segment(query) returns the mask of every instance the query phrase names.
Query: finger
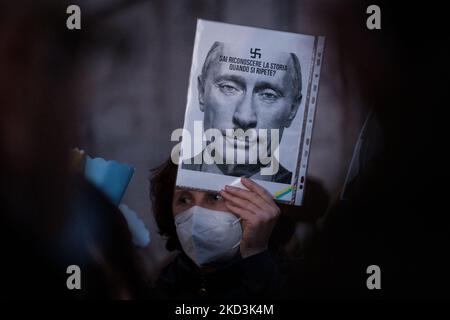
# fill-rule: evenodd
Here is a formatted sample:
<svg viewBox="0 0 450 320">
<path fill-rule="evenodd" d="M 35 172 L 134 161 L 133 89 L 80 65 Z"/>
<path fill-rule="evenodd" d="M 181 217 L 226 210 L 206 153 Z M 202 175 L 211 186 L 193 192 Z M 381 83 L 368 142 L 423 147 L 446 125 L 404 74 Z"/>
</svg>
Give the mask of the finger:
<svg viewBox="0 0 450 320">
<path fill-rule="evenodd" d="M 241 180 L 242 184 L 250 190 L 256 193 L 263 199 L 270 204 L 274 204 L 273 198 L 271 194 L 265 189 L 259 185 L 255 182 L 247 178 L 241 178 Z"/>
<path fill-rule="evenodd" d="M 225 191 L 220 191 L 219 193 L 225 200 L 230 202 L 234 205 L 247 210 L 253 213 L 254 214 L 258 214 L 261 210 L 261 209 L 252 203 L 245 199 L 243 199 L 239 197 L 233 196 L 232 194 Z"/>
<path fill-rule="evenodd" d="M 224 191 L 220 193 L 224 198 L 226 203 L 228 203 L 234 206 L 250 212 L 253 216 L 253 221 L 257 221 L 268 222 L 276 218 L 279 211 L 275 208 L 271 207 L 267 205 L 265 209 L 261 209 L 246 200 L 236 197 L 235 197 L 228 193 Z"/>
<path fill-rule="evenodd" d="M 230 211 L 235 214 L 243 220 L 248 221 L 253 219 L 254 214 L 250 212 L 249 211 L 236 206 L 229 202 L 225 201 L 225 204 Z"/>
<path fill-rule="evenodd" d="M 225 191 L 231 194 L 236 197 L 239 197 L 248 201 L 254 204 L 261 209 L 263 209 L 267 206 L 267 202 L 263 199 L 257 194 L 253 192 L 245 190 L 244 189 L 231 186 L 225 186 Z"/>
</svg>

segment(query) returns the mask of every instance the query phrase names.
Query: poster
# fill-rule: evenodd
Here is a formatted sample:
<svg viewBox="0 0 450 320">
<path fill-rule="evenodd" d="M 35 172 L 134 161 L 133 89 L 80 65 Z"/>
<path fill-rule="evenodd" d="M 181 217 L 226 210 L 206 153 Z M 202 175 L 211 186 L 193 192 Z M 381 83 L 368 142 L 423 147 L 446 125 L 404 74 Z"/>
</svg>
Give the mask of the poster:
<svg viewBox="0 0 450 320">
<path fill-rule="evenodd" d="M 176 186 L 218 192 L 226 185 L 240 186 L 240 177 L 250 178 L 268 190 L 276 201 L 301 206 L 303 197 L 317 98 L 324 47 L 325 37 L 298 34 L 208 21 L 198 19 L 188 90 L 184 127 L 180 135 L 179 152 L 174 152 L 178 168 Z"/>
</svg>

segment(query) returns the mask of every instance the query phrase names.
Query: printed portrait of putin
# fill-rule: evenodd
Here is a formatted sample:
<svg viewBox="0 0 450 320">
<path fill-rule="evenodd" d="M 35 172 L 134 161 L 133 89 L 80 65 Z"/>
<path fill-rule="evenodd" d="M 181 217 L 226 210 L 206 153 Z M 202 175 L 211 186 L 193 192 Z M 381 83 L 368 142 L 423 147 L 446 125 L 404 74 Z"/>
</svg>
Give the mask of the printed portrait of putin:
<svg viewBox="0 0 450 320">
<path fill-rule="evenodd" d="M 242 68 L 230 66 L 229 60 L 236 61 L 236 57 L 257 60 L 251 58 L 249 48 L 216 41 L 208 52 L 197 80 L 199 107 L 204 116 L 203 120 L 204 130 L 212 128 L 220 130 L 225 139 L 229 129 L 241 129 L 245 131 L 249 129 L 268 129 L 278 129 L 279 135 L 278 145 L 282 138 L 284 129 L 289 127 L 296 116 L 302 97 L 302 84 L 301 69 L 298 57 L 294 53 L 278 52 L 274 50 L 261 50 L 262 60 L 284 67 L 275 71 L 259 72 L 244 72 Z M 264 166 L 259 160 L 256 164 L 227 164 L 226 162 L 209 164 L 190 161 L 183 161 L 182 168 L 185 169 L 255 179 L 290 184 L 292 179 L 292 172 L 288 170 L 279 164 L 277 172 L 271 175 L 261 175 L 260 169 Z M 268 134 L 268 150 L 273 142 Z M 248 140 L 244 145 L 248 149 Z M 286 156 L 281 153 L 280 157 Z"/>
</svg>

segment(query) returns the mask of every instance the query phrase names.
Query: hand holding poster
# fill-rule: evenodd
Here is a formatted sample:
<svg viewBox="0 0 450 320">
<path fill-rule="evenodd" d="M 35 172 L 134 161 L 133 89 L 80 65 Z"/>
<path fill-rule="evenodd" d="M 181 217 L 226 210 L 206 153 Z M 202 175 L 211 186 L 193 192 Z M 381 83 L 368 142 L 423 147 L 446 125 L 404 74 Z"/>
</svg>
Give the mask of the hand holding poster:
<svg viewBox="0 0 450 320">
<path fill-rule="evenodd" d="M 197 189 L 218 191 L 226 185 L 237 185 L 241 176 L 253 179 L 271 193 L 276 200 L 301 206 L 308 159 L 325 38 L 198 20 L 188 94 L 187 105 L 178 166 L 177 186 Z"/>
</svg>

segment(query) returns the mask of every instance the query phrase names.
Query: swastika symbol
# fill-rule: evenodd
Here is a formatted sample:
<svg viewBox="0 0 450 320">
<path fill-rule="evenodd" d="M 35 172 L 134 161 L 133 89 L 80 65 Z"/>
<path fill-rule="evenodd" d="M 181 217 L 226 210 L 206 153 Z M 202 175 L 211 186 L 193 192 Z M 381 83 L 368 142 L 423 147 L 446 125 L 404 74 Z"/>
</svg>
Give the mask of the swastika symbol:
<svg viewBox="0 0 450 320">
<path fill-rule="evenodd" d="M 257 58 L 255 57 L 261 58 L 261 53 L 259 53 L 261 49 L 259 48 L 252 48 L 250 49 L 251 57 L 252 58 Z"/>
</svg>

